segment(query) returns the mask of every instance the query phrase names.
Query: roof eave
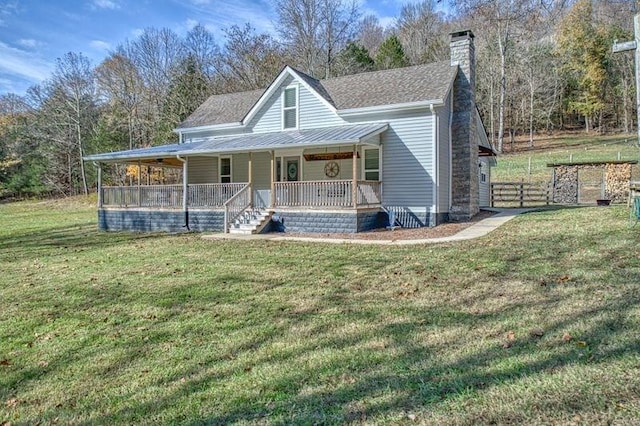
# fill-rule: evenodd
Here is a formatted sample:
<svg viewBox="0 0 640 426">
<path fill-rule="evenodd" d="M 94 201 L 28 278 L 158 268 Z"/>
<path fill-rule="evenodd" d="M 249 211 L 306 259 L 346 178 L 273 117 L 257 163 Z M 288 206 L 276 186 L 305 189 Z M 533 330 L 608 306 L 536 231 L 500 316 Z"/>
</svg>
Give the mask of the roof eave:
<svg viewBox="0 0 640 426">
<path fill-rule="evenodd" d="M 225 130 L 240 129 L 246 126 L 240 122 L 232 122 L 230 123 L 225 123 L 221 124 L 200 126 L 185 128 L 181 128 L 179 127 L 174 129 L 173 132 L 179 134 L 194 132 L 199 132 L 215 130 Z"/>
<path fill-rule="evenodd" d="M 379 113 L 383 113 L 401 111 L 410 111 L 414 110 L 440 106 L 444 105 L 443 100 L 439 99 L 423 101 L 386 105 L 380 105 L 368 107 L 338 110 L 337 112 L 340 117 L 347 117 Z"/>
<path fill-rule="evenodd" d="M 145 155 L 135 155 L 135 154 L 124 156 L 110 156 L 107 154 L 91 155 L 83 157 L 83 161 L 89 161 L 101 163 L 113 163 L 134 161 L 143 160 L 151 160 L 163 158 L 174 158 L 178 156 L 182 155 L 182 152 L 162 152 L 154 153 L 153 155 L 149 154 Z"/>
</svg>

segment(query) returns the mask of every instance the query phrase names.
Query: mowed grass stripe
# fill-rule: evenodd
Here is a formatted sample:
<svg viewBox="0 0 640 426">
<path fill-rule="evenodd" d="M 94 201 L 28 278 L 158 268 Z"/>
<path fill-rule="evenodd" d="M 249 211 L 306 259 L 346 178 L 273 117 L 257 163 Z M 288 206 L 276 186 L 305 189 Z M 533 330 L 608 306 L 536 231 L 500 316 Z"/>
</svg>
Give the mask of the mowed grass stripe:
<svg viewBox="0 0 640 426">
<path fill-rule="evenodd" d="M 198 235 L 103 233 L 96 230 L 94 206 L 82 199 L 63 202 L 17 203 L 0 206 L 0 385 L 0 423 L 209 423 L 213 424 L 408 423 L 633 423 L 640 417 L 640 290 L 640 233 L 629 225 L 625 207 L 560 209 L 523 215 L 482 239 L 452 244 L 398 247 L 245 241 L 202 241 Z"/>
</svg>

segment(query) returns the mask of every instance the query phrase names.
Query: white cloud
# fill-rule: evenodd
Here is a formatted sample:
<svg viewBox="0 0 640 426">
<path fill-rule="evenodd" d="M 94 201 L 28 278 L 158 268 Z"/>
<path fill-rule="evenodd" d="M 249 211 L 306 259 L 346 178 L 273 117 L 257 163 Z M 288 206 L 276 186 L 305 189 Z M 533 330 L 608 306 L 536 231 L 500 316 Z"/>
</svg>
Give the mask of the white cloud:
<svg viewBox="0 0 640 426">
<path fill-rule="evenodd" d="M 89 43 L 92 48 L 99 50 L 102 50 L 107 51 L 111 49 L 111 44 L 107 42 L 100 40 L 93 40 Z"/>
<path fill-rule="evenodd" d="M 209 0 L 191 0 L 186 4 L 192 16 L 197 16 L 200 23 L 208 29 L 215 28 L 214 34 L 218 39 L 224 35 L 222 30 L 229 28 L 233 25 L 244 25 L 247 21 L 259 33 L 265 32 L 275 35 L 276 31 L 271 19 L 273 16 L 273 7 L 269 0 L 238 0 L 210 3 Z"/>
<path fill-rule="evenodd" d="M 94 8 L 105 9 L 113 10 L 120 9 L 120 5 L 117 3 L 113 1 L 109 0 L 93 0 L 92 5 Z"/>
<path fill-rule="evenodd" d="M 41 45 L 41 43 L 33 39 L 18 39 L 17 44 L 26 48 L 34 48 Z"/>
<path fill-rule="evenodd" d="M 48 78 L 53 67 L 50 63 L 36 57 L 32 53 L 11 47 L 0 41 L 0 73 L 6 76 L 27 80 L 33 83 L 38 83 Z"/>
<path fill-rule="evenodd" d="M 144 32 L 144 30 L 140 28 L 136 28 L 136 29 L 131 30 L 131 33 L 133 37 L 140 37 Z"/>
<path fill-rule="evenodd" d="M 197 26 L 199 22 L 197 20 L 193 19 L 187 19 L 185 23 L 186 26 L 188 30 L 190 30 Z"/>
</svg>

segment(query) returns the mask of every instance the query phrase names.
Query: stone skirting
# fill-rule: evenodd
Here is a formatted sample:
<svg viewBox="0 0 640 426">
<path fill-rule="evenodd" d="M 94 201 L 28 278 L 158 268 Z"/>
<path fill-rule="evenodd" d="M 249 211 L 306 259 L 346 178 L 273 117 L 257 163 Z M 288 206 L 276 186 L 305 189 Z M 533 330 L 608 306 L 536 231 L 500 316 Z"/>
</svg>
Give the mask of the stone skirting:
<svg viewBox="0 0 640 426">
<path fill-rule="evenodd" d="M 388 225 L 388 219 L 387 214 L 379 209 L 367 209 L 369 210 L 329 211 L 297 210 L 276 210 L 272 218 L 271 224 L 264 232 L 297 232 L 320 233 L 355 233 L 384 227 Z"/>
<path fill-rule="evenodd" d="M 190 211 L 186 214 L 180 210 L 170 211 L 137 210 L 129 209 L 123 210 L 101 209 L 98 212 L 98 223 L 99 229 L 106 231 L 160 232 L 170 232 L 174 233 L 192 231 L 200 232 L 205 231 L 223 231 L 224 211 Z"/>
<path fill-rule="evenodd" d="M 223 231 L 224 211 L 189 211 L 187 215 L 181 210 L 172 210 L 158 211 L 139 209 L 99 209 L 98 214 L 98 227 L 104 231 L 163 232 L 175 233 L 186 232 L 219 232 Z M 274 232 L 344 233 L 351 233 L 362 232 L 386 227 L 390 224 L 388 214 L 380 209 L 373 209 L 337 211 L 298 210 L 276 210 L 270 223 L 263 229 L 261 233 Z M 432 226 L 446 222 L 448 218 L 446 214 L 429 214 L 429 223 L 421 226 Z M 187 221 L 189 226 L 184 226 Z"/>
</svg>

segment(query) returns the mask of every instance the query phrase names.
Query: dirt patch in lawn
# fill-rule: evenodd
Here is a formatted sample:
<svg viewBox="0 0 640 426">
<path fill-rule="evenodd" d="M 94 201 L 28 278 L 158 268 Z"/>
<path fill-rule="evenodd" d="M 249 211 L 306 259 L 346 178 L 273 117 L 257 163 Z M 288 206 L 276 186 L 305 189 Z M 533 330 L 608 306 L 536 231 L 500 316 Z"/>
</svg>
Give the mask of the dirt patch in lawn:
<svg viewBox="0 0 640 426">
<path fill-rule="evenodd" d="M 465 222 L 449 223 L 442 224 L 435 227 L 409 228 L 402 228 L 388 229 L 384 228 L 358 233 L 300 233 L 288 232 L 284 235 L 294 237 L 317 238 L 353 239 L 368 240 L 404 240 L 425 239 L 438 238 L 452 236 L 478 222 L 483 219 L 493 216 L 496 212 L 486 211 L 482 210 L 469 221 Z"/>
</svg>

